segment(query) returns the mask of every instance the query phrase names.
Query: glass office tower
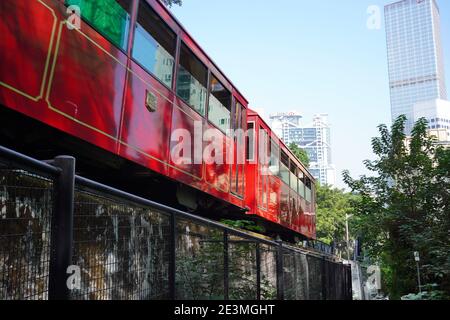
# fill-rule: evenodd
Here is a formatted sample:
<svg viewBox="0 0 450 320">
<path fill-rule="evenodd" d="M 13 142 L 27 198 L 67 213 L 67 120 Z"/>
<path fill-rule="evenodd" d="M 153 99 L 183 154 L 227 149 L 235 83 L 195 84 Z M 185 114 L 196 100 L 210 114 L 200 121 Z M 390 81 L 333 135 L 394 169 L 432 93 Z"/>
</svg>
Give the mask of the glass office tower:
<svg viewBox="0 0 450 320">
<path fill-rule="evenodd" d="M 440 16 L 439 9 L 435 0 L 404 0 L 385 6 L 385 13 L 387 41 L 392 120 L 405 113 L 408 118 L 405 130 L 406 134 L 410 134 L 414 121 L 413 109 L 415 104 L 422 101 L 447 98 L 444 75 L 443 52 L 441 42 Z"/>
<path fill-rule="evenodd" d="M 310 162 L 309 171 L 320 184 L 334 186 L 336 182 L 336 170 L 332 162 L 331 131 L 331 126 L 328 120 L 328 114 L 320 114 L 314 115 L 313 123 L 304 125 L 301 121 L 303 117 L 300 113 L 292 112 L 287 113 L 279 113 L 270 116 L 270 120 L 271 126 L 275 133 L 288 145 L 294 143 L 307 152 Z"/>
</svg>

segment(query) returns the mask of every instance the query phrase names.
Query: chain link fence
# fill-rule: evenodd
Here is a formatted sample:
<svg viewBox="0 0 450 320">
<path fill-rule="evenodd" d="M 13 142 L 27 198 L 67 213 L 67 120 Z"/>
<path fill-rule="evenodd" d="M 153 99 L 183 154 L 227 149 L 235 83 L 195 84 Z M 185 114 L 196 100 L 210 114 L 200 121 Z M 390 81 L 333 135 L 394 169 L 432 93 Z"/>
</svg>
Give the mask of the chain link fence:
<svg viewBox="0 0 450 320">
<path fill-rule="evenodd" d="M 191 300 L 328 300 L 351 299 L 351 285 L 350 268 L 334 261 L 328 256 L 313 254 L 294 247 L 256 237 L 199 217 L 193 216 L 74 175 L 75 160 L 70 158 L 57 158 L 53 161 L 43 162 L 32 159 L 0 146 L 0 300 L 28 299 L 33 300 L 59 299 L 82 300 L 151 300 L 168 299 Z"/>
</svg>

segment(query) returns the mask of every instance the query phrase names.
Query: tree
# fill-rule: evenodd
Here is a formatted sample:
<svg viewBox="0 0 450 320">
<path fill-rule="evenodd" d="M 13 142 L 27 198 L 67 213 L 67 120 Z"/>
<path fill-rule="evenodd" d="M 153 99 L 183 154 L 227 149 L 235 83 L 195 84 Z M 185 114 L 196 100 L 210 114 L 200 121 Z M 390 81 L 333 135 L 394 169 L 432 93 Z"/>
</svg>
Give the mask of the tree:
<svg viewBox="0 0 450 320">
<path fill-rule="evenodd" d="M 353 202 L 356 201 L 356 196 L 339 189 L 328 186 L 322 186 L 318 185 L 316 194 L 317 204 L 317 239 L 329 245 L 334 244 L 337 249 L 342 250 L 346 249 L 346 234 L 345 229 L 346 215 L 350 215 L 354 214 L 354 209 Z"/>
<path fill-rule="evenodd" d="M 162 1 L 166 6 L 171 7 L 173 6 L 171 5 L 177 5 L 181 6 L 182 4 L 182 0 L 162 0 Z"/>
<path fill-rule="evenodd" d="M 310 164 L 310 160 L 308 155 L 306 151 L 298 146 L 296 143 L 291 143 L 288 147 L 295 156 L 304 164 L 306 168 L 308 168 Z"/>
<path fill-rule="evenodd" d="M 439 284 L 440 289 L 450 295 L 450 206 L 449 202 L 450 184 L 450 151 L 438 146 L 433 138 L 427 135 L 427 120 L 421 119 L 415 124 L 410 140 L 404 135 L 406 116 L 400 116 L 389 131 L 386 125 L 379 126 L 380 137 L 373 138 L 372 145 L 374 153 L 378 158 L 374 161 L 365 161 L 365 165 L 374 175 L 352 179 L 348 171 L 344 173 L 344 180 L 361 198 L 356 204 L 355 217 L 356 227 L 363 238 L 364 248 L 367 253 L 381 264 L 386 286 L 392 298 L 399 298 L 403 295 L 417 291 L 417 278 L 413 252 L 418 251 L 421 257 L 422 284 Z"/>
</svg>

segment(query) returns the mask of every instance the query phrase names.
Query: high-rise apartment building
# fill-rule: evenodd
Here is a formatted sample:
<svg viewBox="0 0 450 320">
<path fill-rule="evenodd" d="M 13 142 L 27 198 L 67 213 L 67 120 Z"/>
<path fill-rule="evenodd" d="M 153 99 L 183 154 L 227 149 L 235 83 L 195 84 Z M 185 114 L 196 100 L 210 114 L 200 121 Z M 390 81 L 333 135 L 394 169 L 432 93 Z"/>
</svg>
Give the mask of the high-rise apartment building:
<svg viewBox="0 0 450 320">
<path fill-rule="evenodd" d="M 446 99 L 447 95 L 445 82 L 443 52 L 441 41 L 441 30 L 439 9 L 435 0 L 402 0 L 386 6 L 385 11 L 388 58 L 391 99 L 391 111 L 393 120 L 404 113 L 408 118 L 405 130 L 406 134 L 410 134 L 414 121 L 414 105 L 419 102 L 437 99 Z"/>
<path fill-rule="evenodd" d="M 307 152 L 310 160 L 309 170 L 316 180 L 322 184 L 335 185 L 336 180 L 335 173 L 335 168 L 332 163 L 331 150 L 331 134 L 330 125 L 328 121 L 328 115 L 322 114 L 315 115 L 312 123 L 306 125 L 302 124 L 302 115 L 294 111 L 289 113 L 282 113 L 271 115 L 270 120 L 271 126 L 274 131 L 286 144 L 295 143 Z"/>
</svg>

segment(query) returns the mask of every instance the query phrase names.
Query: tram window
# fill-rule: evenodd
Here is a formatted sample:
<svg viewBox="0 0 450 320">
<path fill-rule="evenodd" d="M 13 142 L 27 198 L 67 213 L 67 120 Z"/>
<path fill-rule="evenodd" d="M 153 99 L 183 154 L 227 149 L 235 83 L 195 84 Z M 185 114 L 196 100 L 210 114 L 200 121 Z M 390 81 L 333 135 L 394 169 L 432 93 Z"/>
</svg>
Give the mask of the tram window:
<svg viewBox="0 0 450 320">
<path fill-rule="evenodd" d="M 242 128 L 241 119 L 242 108 L 239 102 L 235 102 L 235 107 L 233 123 L 233 129 L 236 130 L 240 129 Z"/>
<path fill-rule="evenodd" d="M 241 124 L 240 128 L 245 131 L 246 127 L 247 119 L 247 110 L 242 106 L 240 106 L 241 110 Z"/>
<path fill-rule="evenodd" d="M 306 201 L 311 202 L 312 198 L 312 193 L 311 186 L 312 188 L 311 180 L 308 178 L 306 178 L 305 181 L 305 197 Z"/>
<path fill-rule="evenodd" d="M 141 0 L 140 2 L 132 54 L 133 58 L 168 87 L 172 87 L 172 83 L 174 63 L 174 59 L 176 44 L 176 35 L 153 10 L 144 0 Z"/>
<path fill-rule="evenodd" d="M 235 103 L 234 120 L 233 118 L 234 125 L 233 123 L 234 133 L 234 139 L 237 147 L 239 151 L 238 151 L 236 156 L 238 164 L 242 164 L 245 160 L 244 157 L 245 155 L 240 151 L 245 149 L 245 132 L 244 132 L 246 117 L 246 111 L 240 103 L 236 101 Z"/>
<path fill-rule="evenodd" d="M 264 175 L 267 175 L 267 167 L 269 163 L 270 159 L 269 158 L 269 136 L 267 130 L 261 126 L 259 127 L 258 146 L 257 144 L 258 152 L 258 162 L 260 166 L 264 171 Z"/>
<path fill-rule="evenodd" d="M 281 151 L 280 171 L 279 177 L 288 185 L 290 185 L 290 181 L 289 162 L 289 158 L 287 154 L 283 151 Z"/>
<path fill-rule="evenodd" d="M 205 116 L 206 107 L 208 70 L 203 64 L 183 42 L 182 44 L 180 54 L 180 64 L 178 69 L 177 86 L 177 95 L 203 116 Z"/>
<path fill-rule="evenodd" d="M 305 186 L 304 181 L 305 177 L 303 172 L 299 171 L 298 178 L 299 176 L 298 185 L 298 194 L 303 198 L 305 198 Z"/>
<path fill-rule="evenodd" d="M 211 78 L 210 89 L 209 103 L 208 114 L 208 119 L 214 124 L 222 131 L 226 133 L 229 128 L 230 130 L 231 106 L 231 95 L 229 91 L 222 85 L 216 77 L 212 76 Z"/>
<path fill-rule="evenodd" d="M 127 50 L 128 35 L 129 37 L 130 18 L 131 6 L 132 2 L 128 0 L 65 0 L 65 6 L 79 6 L 82 18 L 86 20 L 90 25 L 102 34 L 115 45 L 123 50 Z"/>
<path fill-rule="evenodd" d="M 252 122 L 248 123 L 248 128 L 247 141 L 246 145 L 247 147 L 246 151 L 247 159 L 248 161 L 252 161 L 256 160 L 254 158 L 255 137 L 255 133 L 254 124 L 255 123 Z"/>
<path fill-rule="evenodd" d="M 278 175 L 280 170 L 279 163 L 280 156 L 279 154 L 280 150 L 277 142 L 275 142 L 272 138 L 270 148 L 271 148 L 270 153 L 270 161 L 269 168 L 270 172 L 274 175 Z"/>
<path fill-rule="evenodd" d="M 298 182 L 297 171 L 298 173 L 295 163 L 291 162 L 290 171 L 290 185 L 291 189 L 293 189 L 296 193 L 298 189 Z"/>
</svg>

